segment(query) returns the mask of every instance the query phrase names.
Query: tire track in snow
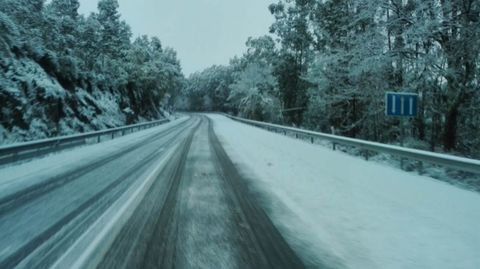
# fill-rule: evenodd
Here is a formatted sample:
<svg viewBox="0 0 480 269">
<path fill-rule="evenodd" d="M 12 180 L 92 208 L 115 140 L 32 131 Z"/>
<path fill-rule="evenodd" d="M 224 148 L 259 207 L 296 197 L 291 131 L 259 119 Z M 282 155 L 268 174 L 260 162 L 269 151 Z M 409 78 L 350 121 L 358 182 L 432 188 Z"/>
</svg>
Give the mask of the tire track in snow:
<svg viewBox="0 0 480 269">
<path fill-rule="evenodd" d="M 8 195 L 0 199 L 0 218 L 19 207 L 46 194 L 71 182 L 90 172 L 107 164 L 117 159 L 122 156 L 131 152 L 139 148 L 139 146 L 150 143 L 162 136 L 164 136 L 178 130 L 185 125 L 187 121 L 185 121 L 171 128 L 162 131 L 151 136 L 146 139 L 134 144 L 123 150 L 100 160 L 96 160 L 83 167 L 52 177 L 44 181 Z"/>
<path fill-rule="evenodd" d="M 44 244 L 48 244 L 52 247 L 40 252 L 46 256 L 40 255 L 39 260 L 35 260 L 26 268 L 45 268 L 54 261 L 54 258 L 59 255 L 64 247 L 71 243 L 72 239 L 79 235 L 85 228 L 86 224 L 92 221 L 115 201 L 132 182 L 132 176 L 154 162 L 162 152 L 156 150 L 147 155 L 143 161 L 130 168 L 109 184 L 70 212 L 43 231 L 35 236 L 29 241 L 0 261 L 0 268 L 13 268 L 20 263 Z M 151 143 L 160 136 L 164 136 L 180 129 L 172 127 L 168 133 L 164 131 L 159 134 L 154 135 L 141 142 L 145 143 L 147 141 Z M 171 144 L 178 139 L 178 135 L 176 135 L 164 142 L 164 146 Z M 129 152 L 122 151 L 123 155 Z M 79 216 L 84 216 L 80 219 L 79 220 Z M 67 230 L 63 229 L 68 226 Z M 182 123 L 181 127 L 185 127 Z M 184 129 L 188 128 L 187 125 Z"/>
<path fill-rule="evenodd" d="M 193 155 L 187 158 L 194 134 L 192 133 L 182 151 L 168 164 L 128 222 L 123 228 L 100 264 L 97 268 L 191 268 L 212 268 L 205 264 L 205 260 L 188 260 L 189 258 L 206 259 L 218 266 L 221 262 L 211 260 L 225 258 L 226 255 L 208 252 L 203 254 L 189 255 L 193 252 L 211 247 L 218 250 L 219 246 L 210 245 L 220 243 L 230 251 L 234 252 L 227 262 L 236 262 L 236 264 L 227 264 L 227 268 L 293 268 L 298 269 L 305 268 L 304 264 L 290 247 L 261 207 L 255 201 L 247 189 L 246 183 L 228 157 L 213 130 L 212 123 L 202 116 L 202 123 L 205 130 L 206 140 L 196 139 L 197 143 L 207 142 L 210 149 L 209 157 Z M 217 215 L 205 215 L 213 212 L 201 206 L 208 206 L 208 204 L 193 207 L 196 216 L 184 206 L 190 192 L 185 189 L 194 186 L 190 182 L 208 176 L 202 173 L 205 169 L 213 173 L 212 177 L 220 183 L 214 189 L 218 192 L 210 195 L 224 198 L 213 199 L 214 202 L 220 200 L 225 202 L 224 208 L 229 212 L 223 214 L 223 219 Z M 211 223 L 211 228 L 226 227 L 229 234 L 223 234 L 224 238 L 207 241 L 208 237 L 216 233 L 204 230 L 205 235 L 190 239 L 193 249 L 186 245 L 189 237 L 198 235 L 186 235 L 185 232 L 192 232 L 186 226 L 188 221 L 197 228 L 203 229 Z M 188 162 L 199 162 L 199 158 L 208 158 L 200 160 L 210 162 L 213 171 Z M 223 223 L 216 226 L 215 221 Z M 192 192 L 201 191 L 195 188 Z M 205 184 L 213 183 L 206 180 Z M 186 171 L 188 165 L 191 169 Z"/>
</svg>

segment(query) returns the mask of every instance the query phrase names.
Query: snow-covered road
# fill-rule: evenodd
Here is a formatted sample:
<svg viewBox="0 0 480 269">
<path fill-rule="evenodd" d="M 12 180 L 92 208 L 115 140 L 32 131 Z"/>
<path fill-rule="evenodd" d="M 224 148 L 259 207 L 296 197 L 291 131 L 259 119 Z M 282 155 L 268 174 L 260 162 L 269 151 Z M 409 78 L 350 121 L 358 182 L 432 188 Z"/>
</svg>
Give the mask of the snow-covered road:
<svg viewBox="0 0 480 269">
<path fill-rule="evenodd" d="M 188 120 L 182 120 L 100 144 L 78 148 L 2 169 L 0 187 L 0 268 L 206 268 L 304 268 L 303 263 L 287 243 L 260 206 L 252 199 L 244 180 L 228 157 L 213 131 L 212 122 L 207 117 L 194 115 Z"/>
<path fill-rule="evenodd" d="M 209 115 L 214 121 L 214 129 L 230 157 L 250 181 L 251 188 L 260 193 L 271 218 L 287 239 L 308 265 L 316 267 L 326 263 L 333 268 L 455 268 L 471 269 L 480 268 L 480 195 L 433 179 L 402 171 L 307 143 L 233 121 L 223 116 Z"/>
<path fill-rule="evenodd" d="M 170 161 L 166 168 L 159 176 L 162 180 L 158 180 L 152 187 L 132 217 L 123 228 L 100 264 L 98 268 L 222 268 L 274 268 L 279 269 L 304 268 L 303 264 L 283 238 L 262 209 L 250 199 L 250 194 L 238 172 L 227 156 L 213 131 L 211 122 L 203 116 L 199 127 Z"/>
<path fill-rule="evenodd" d="M 76 148 L 20 164 L 0 168 L 0 268 L 277 268 L 452 268 L 473 269 L 480 268 L 480 195 L 431 179 L 378 164 L 233 121 L 223 116 L 213 115 L 194 115 L 157 127 L 98 144 Z"/>
<path fill-rule="evenodd" d="M 105 210 L 134 184 L 142 180 L 168 149 L 180 141 L 186 131 L 192 126 L 193 122 L 184 119 L 104 143 L 79 148 L 22 164 L 0 169 L 0 268 L 45 268 L 50 266 Z"/>
</svg>

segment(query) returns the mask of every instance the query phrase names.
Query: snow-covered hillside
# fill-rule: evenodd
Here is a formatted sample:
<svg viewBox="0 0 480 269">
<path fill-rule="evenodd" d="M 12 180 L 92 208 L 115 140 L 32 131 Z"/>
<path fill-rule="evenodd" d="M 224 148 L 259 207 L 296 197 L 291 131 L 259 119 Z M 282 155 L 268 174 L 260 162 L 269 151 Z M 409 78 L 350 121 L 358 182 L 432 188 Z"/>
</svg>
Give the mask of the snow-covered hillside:
<svg viewBox="0 0 480 269">
<path fill-rule="evenodd" d="M 180 89 L 183 79 L 180 64 L 173 49 L 163 48 L 159 38 L 143 36 L 133 41 L 129 25 L 120 19 L 117 1 L 103 1 L 97 12 L 86 17 L 78 13 L 79 1 L 22 1 L 6 0 L 0 2 L 0 144 L 25 141 L 119 126 L 163 117 L 167 114 L 162 109 L 168 105 L 169 98 Z"/>
<path fill-rule="evenodd" d="M 2 104 L 0 116 L 0 144 L 44 138 L 52 136 L 69 134 L 123 125 L 126 123 L 126 116 L 119 106 L 119 97 L 109 92 L 102 92 L 95 88 L 90 92 L 78 87 L 72 92 L 65 90 L 56 79 L 50 76 L 35 62 L 27 58 L 12 60 L 5 73 L 0 72 L 0 103 Z"/>
</svg>

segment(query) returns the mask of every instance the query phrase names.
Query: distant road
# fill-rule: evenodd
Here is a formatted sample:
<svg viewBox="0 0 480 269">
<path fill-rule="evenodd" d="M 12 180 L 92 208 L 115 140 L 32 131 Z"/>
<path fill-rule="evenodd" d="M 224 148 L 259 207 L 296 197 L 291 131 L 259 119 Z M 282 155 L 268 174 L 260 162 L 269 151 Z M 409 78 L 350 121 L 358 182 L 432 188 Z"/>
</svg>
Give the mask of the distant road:
<svg viewBox="0 0 480 269">
<path fill-rule="evenodd" d="M 204 116 L 193 116 L 189 119 L 177 121 L 113 141 L 76 149 L 0 170 L 5 176 L 0 181 L 0 268 L 225 268 L 304 268 L 303 264 L 281 235 L 260 205 L 253 199 L 246 182 L 228 157 L 213 130 L 211 120 Z"/>
</svg>

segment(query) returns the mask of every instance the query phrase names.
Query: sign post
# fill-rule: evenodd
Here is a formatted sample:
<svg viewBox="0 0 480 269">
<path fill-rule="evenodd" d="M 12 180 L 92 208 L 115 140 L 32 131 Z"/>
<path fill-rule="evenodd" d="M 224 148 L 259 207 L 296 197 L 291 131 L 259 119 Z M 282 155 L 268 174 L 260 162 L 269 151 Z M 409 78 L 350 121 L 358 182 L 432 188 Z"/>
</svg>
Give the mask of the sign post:
<svg viewBox="0 0 480 269">
<path fill-rule="evenodd" d="M 412 118 L 417 116 L 418 106 L 418 94 L 412 93 L 404 93 L 390 92 L 386 92 L 385 97 L 385 113 L 387 116 L 400 117 L 401 119 L 401 146 L 405 145 L 404 144 L 405 136 L 405 132 L 406 118 Z M 401 166 L 403 170 L 403 159 L 402 157 Z"/>
</svg>

